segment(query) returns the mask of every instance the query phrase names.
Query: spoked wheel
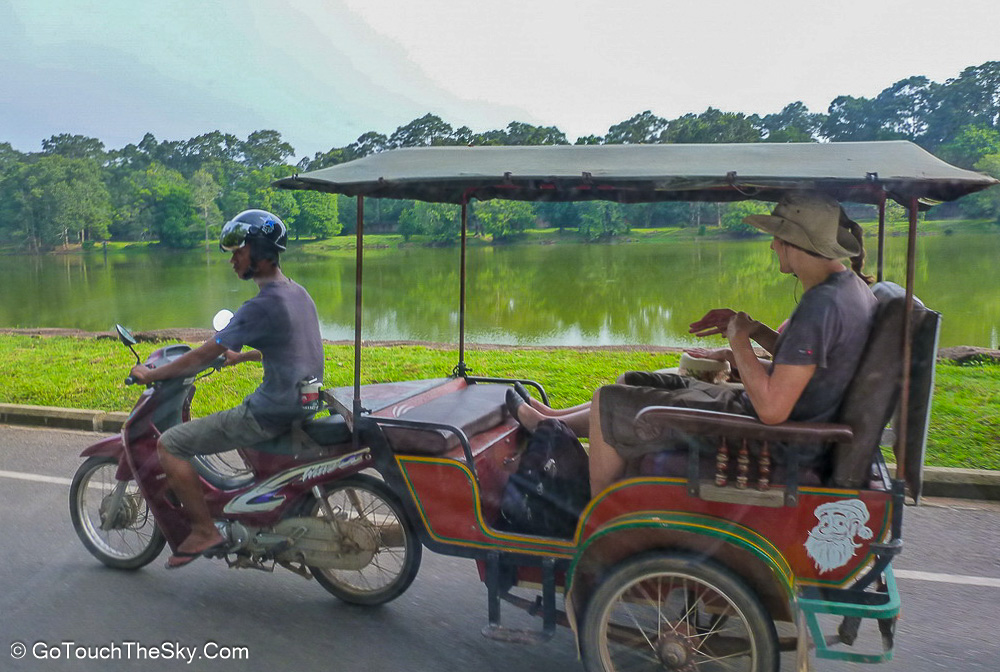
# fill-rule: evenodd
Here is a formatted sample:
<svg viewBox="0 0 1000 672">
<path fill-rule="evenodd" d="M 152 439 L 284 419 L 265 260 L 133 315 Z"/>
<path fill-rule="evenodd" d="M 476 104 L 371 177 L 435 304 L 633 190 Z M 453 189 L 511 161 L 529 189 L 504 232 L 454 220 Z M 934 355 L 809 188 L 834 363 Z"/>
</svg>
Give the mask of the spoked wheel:
<svg viewBox="0 0 1000 672">
<path fill-rule="evenodd" d="M 646 555 L 621 564 L 600 584 L 591 597 L 582 625 L 583 660 L 588 672 L 623 672 L 627 670 L 653 670 L 675 672 L 776 672 L 779 663 L 776 632 L 772 621 L 754 594 L 732 573 L 713 562 L 679 554 Z"/>
<path fill-rule="evenodd" d="M 417 574 L 421 558 L 421 545 L 398 499 L 381 480 L 361 474 L 344 479 L 326 488 L 326 498 L 337 520 L 363 525 L 374 545 L 369 562 L 358 569 L 325 569 L 310 567 L 317 581 L 329 592 L 340 599 L 350 603 L 362 605 L 379 605 L 395 599 L 407 589 Z M 313 515 L 325 517 L 319 502 L 315 502 Z"/>
<path fill-rule="evenodd" d="M 165 544 L 165 539 L 156 524 L 146 502 L 134 481 L 122 482 L 115 478 L 118 468 L 118 459 L 111 457 L 94 456 L 87 459 L 76 472 L 70 488 L 70 513 L 74 528 L 87 550 L 107 566 L 119 569 L 138 569 L 153 561 L 161 552 Z"/>
</svg>

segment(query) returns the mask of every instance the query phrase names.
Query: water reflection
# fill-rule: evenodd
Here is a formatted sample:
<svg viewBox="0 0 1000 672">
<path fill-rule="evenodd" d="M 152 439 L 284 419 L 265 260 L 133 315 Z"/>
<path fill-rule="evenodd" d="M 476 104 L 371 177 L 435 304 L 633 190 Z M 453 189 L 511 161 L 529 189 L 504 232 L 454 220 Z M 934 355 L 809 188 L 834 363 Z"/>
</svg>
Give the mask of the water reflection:
<svg viewBox="0 0 1000 672">
<path fill-rule="evenodd" d="M 468 341 L 488 343 L 587 345 L 620 344 L 685 345 L 691 343 L 686 326 L 710 307 L 727 306 L 744 309 L 772 326 L 791 313 L 800 292 L 793 278 L 779 274 L 766 240 L 747 242 L 706 242 L 622 245 L 543 245 L 469 249 Z M 219 307 L 235 308 L 254 293 L 253 285 L 236 279 L 223 254 L 187 253 L 94 253 L 86 256 L 2 257 L 8 283 L 0 301 L 0 325 L 15 327 L 69 327 L 104 331 L 117 320 L 139 329 L 208 326 Z M 365 339 L 456 341 L 458 329 L 459 250 L 453 248 L 410 248 L 374 251 L 366 258 L 364 332 Z M 918 247 L 917 294 L 930 306 L 944 313 L 942 345 L 962 344 L 998 347 L 1000 308 L 995 287 L 1000 286 L 1000 236 L 958 235 L 922 238 Z M 283 263 L 287 273 L 308 288 L 317 302 L 326 339 L 353 339 L 354 258 L 317 259 L 291 253 Z M 885 277 L 900 280 L 904 275 L 905 239 L 889 240 Z"/>
</svg>

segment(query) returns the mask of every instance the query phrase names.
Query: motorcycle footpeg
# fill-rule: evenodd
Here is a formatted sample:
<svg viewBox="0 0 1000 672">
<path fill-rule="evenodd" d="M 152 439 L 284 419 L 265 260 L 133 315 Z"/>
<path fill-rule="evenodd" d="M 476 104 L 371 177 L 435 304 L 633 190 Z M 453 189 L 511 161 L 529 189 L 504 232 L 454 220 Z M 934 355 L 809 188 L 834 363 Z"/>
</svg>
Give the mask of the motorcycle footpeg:
<svg viewBox="0 0 1000 672">
<path fill-rule="evenodd" d="M 230 551 L 231 545 L 227 542 L 223 542 L 216 546 L 206 549 L 202 554 L 203 557 L 210 558 L 226 558 Z"/>
</svg>

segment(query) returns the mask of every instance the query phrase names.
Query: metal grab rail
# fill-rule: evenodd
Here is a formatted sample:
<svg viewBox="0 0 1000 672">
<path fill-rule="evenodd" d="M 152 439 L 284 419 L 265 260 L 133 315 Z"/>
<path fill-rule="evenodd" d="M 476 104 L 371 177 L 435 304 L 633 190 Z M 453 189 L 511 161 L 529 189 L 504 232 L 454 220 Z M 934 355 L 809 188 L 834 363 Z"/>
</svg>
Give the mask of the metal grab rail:
<svg viewBox="0 0 1000 672">
<path fill-rule="evenodd" d="M 421 431 L 429 431 L 441 430 L 453 433 L 459 438 L 469 468 L 478 486 L 478 478 L 474 461 L 474 455 L 468 437 L 461 428 L 444 423 L 433 422 L 374 416 L 366 416 L 366 420 L 370 421 L 380 428 L 385 427 L 396 427 Z M 391 448 L 391 443 L 382 433 L 386 442 Z"/>
</svg>

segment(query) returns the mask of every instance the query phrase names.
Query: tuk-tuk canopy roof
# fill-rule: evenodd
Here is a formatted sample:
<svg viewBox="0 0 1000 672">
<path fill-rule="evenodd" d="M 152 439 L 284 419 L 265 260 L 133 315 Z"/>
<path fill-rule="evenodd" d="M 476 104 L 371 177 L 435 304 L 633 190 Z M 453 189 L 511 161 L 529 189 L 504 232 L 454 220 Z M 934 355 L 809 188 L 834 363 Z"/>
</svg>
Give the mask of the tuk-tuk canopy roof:
<svg viewBox="0 0 1000 672">
<path fill-rule="evenodd" d="M 991 177 L 952 166 L 907 140 L 845 143 L 650 144 L 646 145 L 436 147 L 389 150 L 353 161 L 275 181 L 274 186 L 290 189 L 306 189 L 346 195 L 456 203 L 497 198 L 533 201 L 575 201 L 600 199 L 618 202 L 776 200 L 788 189 L 818 189 L 841 201 L 878 204 L 884 189 L 887 196 L 906 206 L 916 196 L 924 209 L 940 201 L 949 201 L 999 183 Z"/>
</svg>

